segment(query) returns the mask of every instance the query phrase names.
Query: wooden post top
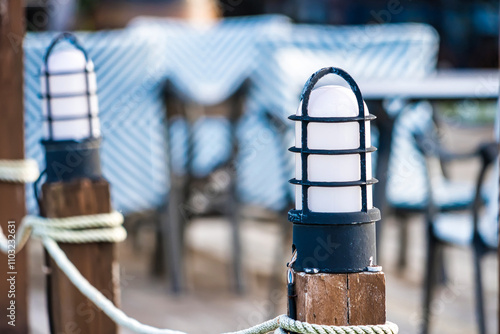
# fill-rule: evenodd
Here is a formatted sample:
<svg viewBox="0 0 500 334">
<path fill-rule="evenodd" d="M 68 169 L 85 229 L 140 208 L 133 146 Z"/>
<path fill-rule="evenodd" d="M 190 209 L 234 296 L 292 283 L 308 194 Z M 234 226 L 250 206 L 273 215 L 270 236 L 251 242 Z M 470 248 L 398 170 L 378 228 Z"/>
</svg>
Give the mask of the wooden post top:
<svg viewBox="0 0 500 334">
<path fill-rule="evenodd" d="M 385 289 L 385 275 L 381 272 L 373 273 L 367 272 L 344 274 L 308 274 L 301 272 L 294 272 L 294 278 L 297 294 L 296 300 L 297 320 L 315 324 L 340 326 L 355 325 L 374 325 L 385 324 L 386 320 Z"/>
</svg>

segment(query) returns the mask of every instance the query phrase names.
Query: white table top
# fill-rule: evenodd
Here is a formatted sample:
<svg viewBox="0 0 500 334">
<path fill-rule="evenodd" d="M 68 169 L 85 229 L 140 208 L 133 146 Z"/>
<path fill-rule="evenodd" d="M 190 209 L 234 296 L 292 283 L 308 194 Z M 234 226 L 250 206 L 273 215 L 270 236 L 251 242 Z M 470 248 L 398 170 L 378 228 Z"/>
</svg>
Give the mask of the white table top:
<svg viewBox="0 0 500 334">
<path fill-rule="evenodd" d="M 400 80 L 396 79 L 386 80 L 367 81 L 359 80 L 358 84 L 365 100 L 378 100 L 396 97 L 401 97 L 411 99 L 425 99 L 436 100 L 459 99 L 497 99 L 499 95 L 499 71 L 486 69 L 458 70 L 438 70 L 435 75 L 413 80 L 407 78 Z"/>
</svg>

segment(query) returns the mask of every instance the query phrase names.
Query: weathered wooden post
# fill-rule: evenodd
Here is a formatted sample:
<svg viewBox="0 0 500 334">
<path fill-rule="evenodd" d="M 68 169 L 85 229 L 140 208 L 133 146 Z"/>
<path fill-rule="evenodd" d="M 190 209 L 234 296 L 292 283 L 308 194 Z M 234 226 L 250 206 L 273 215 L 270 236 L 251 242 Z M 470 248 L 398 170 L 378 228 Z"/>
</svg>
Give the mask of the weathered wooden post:
<svg viewBox="0 0 500 334">
<path fill-rule="evenodd" d="M 24 159 L 24 128 L 23 105 L 23 57 L 22 42 L 24 34 L 24 16 L 23 1 L 17 0 L 0 0 L 0 138 L 0 159 Z M 15 256 L 15 270 L 9 270 L 7 256 L 0 253 L 0 333 L 28 333 L 27 266 L 27 251 L 25 248 Z M 14 221 L 17 227 L 25 214 L 25 184 L 0 182 L 0 225 L 6 234 L 8 221 Z M 15 276 L 15 290 L 14 295 L 10 294 L 11 286 L 10 276 Z M 11 314 L 12 302 L 15 302 L 14 318 Z"/>
<path fill-rule="evenodd" d="M 500 145 L 500 110 L 498 105 L 497 107 L 497 113 L 495 119 L 495 137 L 496 143 Z M 500 223 L 500 192 L 497 199 L 499 211 L 498 214 L 497 218 L 499 225 Z M 500 247 L 498 247 L 498 263 L 500 267 Z M 499 290 L 498 297 L 498 304 L 496 305 L 500 305 L 500 292 Z M 499 190 L 500 188 L 500 173 L 499 173 L 497 182 L 499 183 Z M 498 277 L 499 287 L 500 285 L 500 269 L 498 273 Z M 497 332 L 500 333 L 500 321 L 498 321 L 498 327 Z M 498 309 L 498 318 L 496 319 L 500 319 L 500 306 Z M 497 163 L 500 164 L 500 154 L 497 158 Z M 500 227 L 498 231 L 498 237 L 500 241 Z M 500 46 L 500 37 L 498 41 L 498 42 Z M 499 51 L 499 61 L 500 59 L 500 49 Z"/>
<path fill-rule="evenodd" d="M 296 176 L 290 182 L 296 186 L 296 208 L 289 212 L 289 219 L 293 224 L 293 245 L 294 257 L 290 263 L 289 284 L 289 315 L 297 320 L 322 325 L 380 325 L 386 323 L 385 295 L 385 278 L 380 266 L 374 265 L 376 259 L 375 222 L 380 219 L 380 211 L 373 206 L 372 186 L 376 181 L 371 174 L 371 152 L 375 151 L 370 142 L 370 121 L 375 118 L 368 113 L 357 84 L 346 72 L 335 68 L 324 68 L 313 75 L 305 85 L 297 115 L 289 116 L 296 122 L 296 144 L 290 150 L 296 154 Z M 339 86 L 325 86 L 313 89 L 319 79 L 329 74 L 336 74 L 346 80 L 352 90 Z"/>
<path fill-rule="evenodd" d="M 100 130 L 96 89 L 96 80 L 92 62 L 83 48 L 72 34 L 64 33 L 54 40 L 47 52 L 41 73 L 44 123 L 44 144 L 46 155 L 46 171 L 47 179 L 42 188 L 42 211 L 46 217 L 57 218 L 104 213 L 111 213 L 109 184 L 102 178 L 99 158 Z M 48 293 L 51 333 L 118 333 L 116 324 L 79 292 L 49 257 L 47 262 L 49 270 L 48 277 Z M 70 260 L 90 283 L 116 304 L 119 296 L 119 274 L 115 244 L 107 242 L 92 242 L 94 243 L 76 244 L 60 243 L 61 248 Z M 70 49 L 56 50 L 57 43 L 66 41 L 74 46 Z"/>
</svg>

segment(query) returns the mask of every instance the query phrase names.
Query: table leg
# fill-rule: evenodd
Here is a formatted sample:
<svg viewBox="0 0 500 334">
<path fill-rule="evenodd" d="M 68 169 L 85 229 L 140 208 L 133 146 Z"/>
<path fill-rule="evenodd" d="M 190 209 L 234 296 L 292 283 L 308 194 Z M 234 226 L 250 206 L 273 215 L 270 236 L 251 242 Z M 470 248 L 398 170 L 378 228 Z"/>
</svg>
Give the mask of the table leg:
<svg viewBox="0 0 500 334">
<path fill-rule="evenodd" d="M 169 202 L 166 208 L 166 212 L 162 216 L 161 220 L 163 239 L 164 254 L 166 254 L 165 259 L 171 281 L 171 284 L 173 293 L 177 294 L 183 291 L 184 287 L 183 280 L 184 273 L 183 262 L 183 249 L 184 243 L 182 231 L 182 226 L 184 218 L 181 213 L 181 208 L 182 198 L 181 187 L 175 184 L 175 178 L 172 178 L 172 183 L 169 198 Z"/>
</svg>

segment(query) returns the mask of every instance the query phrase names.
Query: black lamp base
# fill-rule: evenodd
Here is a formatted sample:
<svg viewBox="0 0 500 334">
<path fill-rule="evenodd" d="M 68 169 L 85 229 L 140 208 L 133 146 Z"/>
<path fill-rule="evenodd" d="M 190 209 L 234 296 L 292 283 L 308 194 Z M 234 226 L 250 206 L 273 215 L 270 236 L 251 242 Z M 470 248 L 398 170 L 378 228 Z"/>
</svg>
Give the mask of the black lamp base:
<svg viewBox="0 0 500 334">
<path fill-rule="evenodd" d="M 47 178 L 46 182 L 53 182 L 68 181 L 81 178 L 98 179 L 102 178 L 99 149 L 101 140 L 100 138 L 91 138 L 80 141 L 69 140 L 55 141 L 42 141 L 46 154 L 46 167 Z"/>
<path fill-rule="evenodd" d="M 292 264 L 295 271 L 310 273 L 343 273 L 360 272 L 365 271 L 367 267 L 376 263 L 375 221 L 369 223 L 340 225 L 293 224 L 293 246 L 297 253 L 297 260 Z"/>
</svg>

